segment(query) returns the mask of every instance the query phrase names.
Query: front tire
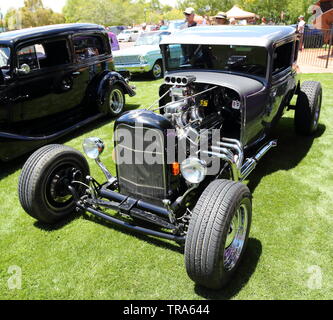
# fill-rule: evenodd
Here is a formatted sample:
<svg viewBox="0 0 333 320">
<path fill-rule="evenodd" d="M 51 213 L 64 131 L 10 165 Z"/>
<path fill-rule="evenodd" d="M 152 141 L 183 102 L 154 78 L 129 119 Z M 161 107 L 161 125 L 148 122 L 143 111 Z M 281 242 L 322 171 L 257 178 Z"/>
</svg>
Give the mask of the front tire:
<svg viewBox="0 0 333 320">
<path fill-rule="evenodd" d="M 190 222 L 185 245 L 185 263 L 188 275 L 194 282 L 210 289 L 219 289 L 226 285 L 231 279 L 238 266 L 245 251 L 248 239 L 252 215 L 252 209 L 251 194 L 248 188 L 243 184 L 227 180 L 216 180 L 207 187 L 199 199 L 194 209 Z"/>
<path fill-rule="evenodd" d="M 24 210 L 31 216 L 39 221 L 49 224 L 55 223 L 63 219 L 72 213 L 75 208 L 75 201 L 67 186 L 74 180 L 86 183 L 86 176 L 89 175 L 89 166 L 84 156 L 78 151 L 67 146 L 59 145 L 48 145 L 38 150 L 32 154 L 23 167 L 19 182 L 18 194 L 20 202 Z M 73 184 L 73 186 L 80 195 L 84 189 L 81 185 Z"/>
<path fill-rule="evenodd" d="M 311 135 L 315 133 L 318 128 L 320 114 L 321 110 L 322 98 L 322 88 L 320 83 L 315 81 L 305 81 L 301 86 L 296 105 L 294 124 L 296 132 L 303 135 Z"/>
</svg>

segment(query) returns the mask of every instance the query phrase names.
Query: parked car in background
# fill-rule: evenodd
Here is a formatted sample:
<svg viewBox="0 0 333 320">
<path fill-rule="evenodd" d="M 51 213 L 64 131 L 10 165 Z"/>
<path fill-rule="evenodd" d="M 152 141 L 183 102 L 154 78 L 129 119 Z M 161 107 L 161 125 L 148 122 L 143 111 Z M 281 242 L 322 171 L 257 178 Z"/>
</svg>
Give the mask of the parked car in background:
<svg viewBox="0 0 333 320">
<path fill-rule="evenodd" d="M 108 31 L 108 35 L 110 40 L 111 46 L 112 51 L 115 51 L 120 50 L 119 44 L 116 34 L 115 34 L 112 32 Z"/>
<path fill-rule="evenodd" d="M 129 30 L 125 30 L 118 35 L 118 41 L 121 42 L 129 42 L 136 41 L 141 33 L 140 30 L 136 29 L 127 29 Z"/>
<path fill-rule="evenodd" d="M 158 31 L 156 32 L 148 32 L 142 33 L 138 39 L 133 47 L 120 50 L 114 53 L 114 62 L 116 71 L 128 71 L 134 74 L 137 73 L 149 73 L 153 79 L 160 79 L 163 75 L 163 70 L 162 57 L 160 49 L 159 44 L 164 37 L 170 35 L 170 31 Z"/>
<path fill-rule="evenodd" d="M 168 28 L 167 30 L 171 32 L 173 32 L 181 30 L 185 25 L 185 20 L 171 20 L 170 22 L 169 20 Z"/>
<path fill-rule="evenodd" d="M 159 30 L 159 26 L 157 25 L 147 25 L 145 31 L 148 32 L 158 31 Z"/>
<path fill-rule="evenodd" d="M 121 75 L 113 70 L 111 47 L 107 32 L 103 27 L 92 24 L 63 24 L 32 28 L 9 32 L 0 34 L 0 160 L 7 161 L 41 146 L 104 115 L 117 116 L 121 114 L 125 105 L 125 94 L 136 95 L 133 90 Z"/>
<path fill-rule="evenodd" d="M 110 27 L 105 28 L 109 31 L 117 35 L 117 36 L 122 32 L 128 28 L 125 26 L 108 26 Z"/>
</svg>

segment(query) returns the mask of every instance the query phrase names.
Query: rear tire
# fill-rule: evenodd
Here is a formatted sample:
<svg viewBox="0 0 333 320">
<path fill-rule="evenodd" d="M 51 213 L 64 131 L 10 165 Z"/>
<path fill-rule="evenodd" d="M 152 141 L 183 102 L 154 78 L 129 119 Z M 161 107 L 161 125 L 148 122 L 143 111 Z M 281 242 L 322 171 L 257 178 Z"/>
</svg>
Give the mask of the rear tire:
<svg viewBox="0 0 333 320">
<path fill-rule="evenodd" d="M 227 180 L 216 180 L 209 185 L 202 194 L 195 207 L 190 222 L 185 245 L 185 263 L 188 275 L 194 282 L 210 289 L 219 289 L 226 285 L 231 279 L 239 264 L 245 251 L 248 239 L 252 215 L 252 209 L 251 194 L 248 188 L 243 184 Z"/>
<path fill-rule="evenodd" d="M 107 114 L 112 117 L 116 117 L 120 115 L 124 110 L 126 101 L 124 91 L 122 87 L 120 85 L 116 84 L 110 88 L 109 89 L 106 96 L 106 100 L 105 102 L 107 110 Z"/>
<path fill-rule="evenodd" d="M 305 81 L 301 86 L 296 105 L 294 124 L 296 132 L 303 135 L 311 135 L 315 133 L 318 128 L 320 114 L 321 110 L 322 98 L 322 88 L 320 82 L 310 81 Z"/>
<path fill-rule="evenodd" d="M 28 159 L 23 168 L 19 181 L 18 193 L 20 202 L 24 210 L 31 216 L 41 222 L 50 224 L 55 223 L 63 219 L 73 212 L 75 208 L 75 201 L 68 189 L 68 185 L 72 180 L 86 182 L 86 176 L 89 175 L 89 166 L 84 156 L 78 151 L 72 148 L 61 145 L 48 145 L 38 150 Z M 80 195 L 85 188 L 76 184 L 73 186 Z"/>
</svg>

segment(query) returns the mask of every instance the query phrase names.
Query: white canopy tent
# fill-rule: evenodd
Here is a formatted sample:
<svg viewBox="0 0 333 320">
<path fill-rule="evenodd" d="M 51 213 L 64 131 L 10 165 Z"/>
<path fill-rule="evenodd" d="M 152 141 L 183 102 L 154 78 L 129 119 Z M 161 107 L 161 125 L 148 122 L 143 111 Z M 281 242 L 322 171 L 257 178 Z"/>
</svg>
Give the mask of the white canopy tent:
<svg viewBox="0 0 333 320">
<path fill-rule="evenodd" d="M 228 19 L 232 18 L 237 19 L 243 19 L 254 18 L 258 16 L 254 13 L 248 12 L 243 10 L 236 5 L 234 5 L 232 9 L 231 9 L 227 12 L 226 12 Z"/>
</svg>

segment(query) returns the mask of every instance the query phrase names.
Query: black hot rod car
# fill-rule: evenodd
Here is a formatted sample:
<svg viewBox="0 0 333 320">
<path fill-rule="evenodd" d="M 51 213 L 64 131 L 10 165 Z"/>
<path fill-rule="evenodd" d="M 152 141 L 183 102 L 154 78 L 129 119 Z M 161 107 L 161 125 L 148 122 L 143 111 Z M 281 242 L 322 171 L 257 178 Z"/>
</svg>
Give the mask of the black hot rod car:
<svg viewBox="0 0 333 320">
<path fill-rule="evenodd" d="M 94 159 L 105 175 L 106 181 L 101 184 L 89 175 L 89 168 L 86 160 L 80 152 L 63 145 L 47 145 L 32 155 L 23 168 L 19 183 L 19 197 L 24 210 L 33 217 L 45 223 L 54 223 L 76 211 L 84 211 L 131 230 L 185 244 L 185 263 L 189 277 L 199 284 L 212 289 L 219 289 L 229 281 L 237 268 L 244 253 L 249 235 L 252 213 L 252 196 L 247 186 L 242 183 L 255 168 L 260 159 L 278 142 L 269 138 L 272 129 L 287 109 L 295 109 L 295 127 L 297 134 L 312 135 L 318 126 L 322 97 L 322 88 L 319 82 L 300 82 L 296 66 L 299 41 L 294 29 L 290 27 L 191 27 L 162 41 L 161 46 L 166 74 L 164 83 L 160 88 L 160 99 L 148 109 L 127 112 L 116 120 L 114 136 L 114 160 L 116 164 L 117 176 L 112 175 L 100 159 L 105 144 L 98 138 L 89 138 L 84 141 L 83 148 L 88 157 Z M 296 105 L 292 107 L 291 102 L 294 95 L 298 96 Z"/>
<path fill-rule="evenodd" d="M 117 116 L 123 112 L 125 101 L 125 94 L 134 95 L 134 91 L 120 74 L 109 69 L 114 70 L 112 54 L 108 35 L 103 27 L 92 24 L 63 24 L 18 30 L 0 34 L 0 160 L 7 161 L 39 147 L 106 114 Z"/>
</svg>

